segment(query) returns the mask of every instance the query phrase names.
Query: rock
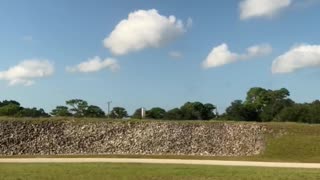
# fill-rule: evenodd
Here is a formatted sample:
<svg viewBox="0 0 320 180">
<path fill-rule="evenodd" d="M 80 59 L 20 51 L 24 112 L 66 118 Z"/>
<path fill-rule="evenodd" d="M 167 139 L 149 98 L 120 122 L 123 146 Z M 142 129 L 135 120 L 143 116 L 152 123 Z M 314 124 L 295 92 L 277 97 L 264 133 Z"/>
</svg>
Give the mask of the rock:
<svg viewBox="0 0 320 180">
<path fill-rule="evenodd" d="M 179 123 L 171 122 L 158 122 L 154 121 L 146 122 L 115 122 L 101 121 L 84 123 L 80 123 L 76 121 L 68 121 L 56 122 L 52 120 L 47 120 L 36 123 L 29 121 L 0 121 L 0 155 L 60 155 L 64 154 L 75 155 L 108 154 L 160 155 L 178 155 L 223 156 L 245 156 L 256 155 L 262 152 L 265 144 L 264 139 L 264 134 L 267 133 L 267 128 L 262 125 L 254 123 L 246 123 L 242 124 L 230 123 L 221 123 L 183 122 Z"/>
</svg>

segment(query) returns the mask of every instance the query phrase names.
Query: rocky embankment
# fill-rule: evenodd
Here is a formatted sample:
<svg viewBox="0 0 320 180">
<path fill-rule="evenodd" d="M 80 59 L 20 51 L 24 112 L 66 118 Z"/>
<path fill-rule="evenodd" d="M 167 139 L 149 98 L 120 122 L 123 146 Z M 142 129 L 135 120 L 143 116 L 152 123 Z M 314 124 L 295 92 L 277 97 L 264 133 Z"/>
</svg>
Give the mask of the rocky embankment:
<svg viewBox="0 0 320 180">
<path fill-rule="evenodd" d="M 57 121 L 48 119 L 39 121 L 15 120 L 0 120 L 0 155 L 64 155 L 113 154 L 154 155 L 195 155 L 218 156 L 244 156 L 253 155 L 261 153 L 264 148 L 264 135 L 266 132 L 266 128 L 260 124 L 226 123 L 186 122 L 160 122 L 152 121 L 148 122 L 144 121 L 140 122 L 120 121 L 89 121 L 91 122 L 69 120 L 61 121 Z"/>
</svg>

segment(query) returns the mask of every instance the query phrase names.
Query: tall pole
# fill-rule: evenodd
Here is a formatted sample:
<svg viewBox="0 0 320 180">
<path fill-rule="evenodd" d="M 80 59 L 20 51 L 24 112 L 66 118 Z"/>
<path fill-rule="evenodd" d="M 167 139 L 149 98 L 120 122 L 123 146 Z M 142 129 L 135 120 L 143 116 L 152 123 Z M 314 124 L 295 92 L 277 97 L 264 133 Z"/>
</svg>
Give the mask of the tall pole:
<svg viewBox="0 0 320 180">
<path fill-rule="evenodd" d="M 108 101 L 107 104 L 108 102 L 108 115 L 107 116 L 109 120 L 110 112 L 110 108 L 112 101 Z"/>
</svg>

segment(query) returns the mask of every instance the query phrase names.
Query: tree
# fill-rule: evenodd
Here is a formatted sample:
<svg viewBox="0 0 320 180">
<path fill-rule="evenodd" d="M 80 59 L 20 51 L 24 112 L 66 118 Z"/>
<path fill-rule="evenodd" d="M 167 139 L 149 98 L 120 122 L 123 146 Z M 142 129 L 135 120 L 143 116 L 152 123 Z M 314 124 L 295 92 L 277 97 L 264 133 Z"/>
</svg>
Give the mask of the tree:
<svg viewBox="0 0 320 180">
<path fill-rule="evenodd" d="M 199 102 L 188 102 L 184 104 L 180 109 L 182 113 L 182 116 L 184 120 L 201 120 L 201 103 Z"/>
<path fill-rule="evenodd" d="M 84 117 L 85 113 L 88 108 L 88 103 L 86 101 L 79 99 L 71 99 L 73 100 L 66 101 L 66 104 L 70 106 L 71 106 L 70 112 L 71 111 L 75 117 Z"/>
<path fill-rule="evenodd" d="M 163 109 L 159 107 L 154 107 L 156 108 L 153 108 L 146 112 L 146 117 L 152 119 L 163 119 L 165 117 L 166 111 Z"/>
<path fill-rule="evenodd" d="M 289 107 L 284 108 L 277 116 L 276 119 L 277 121 L 281 121 L 298 122 L 303 122 L 305 123 L 309 121 L 309 116 L 310 110 L 307 104 L 296 104 L 296 105 Z"/>
<path fill-rule="evenodd" d="M 0 107 L 0 116 L 13 116 L 17 115 L 17 114 L 22 108 L 20 107 L 20 103 L 19 105 L 15 103 L 5 103 L 4 105 Z"/>
<path fill-rule="evenodd" d="M 212 105 L 214 104 L 206 103 L 208 104 L 204 104 L 204 111 L 202 113 L 202 119 L 207 120 L 209 120 L 214 118 L 218 115 L 214 113 L 214 110 L 216 110 L 216 106 Z"/>
<path fill-rule="evenodd" d="M 253 107 L 254 111 L 259 115 L 253 120 L 258 121 L 264 121 L 264 122 L 273 120 L 276 114 L 277 114 L 285 107 L 293 104 L 295 103 L 291 100 L 287 98 L 290 94 L 288 90 L 284 88 L 277 90 L 267 90 L 263 88 L 259 87 L 255 87 L 250 89 L 247 93 L 246 101 L 244 103 L 245 106 L 249 106 L 251 110 Z"/>
<path fill-rule="evenodd" d="M 267 104 L 268 104 L 269 99 L 268 95 L 268 91 L 266 89 L 258 87 L 253 87 L 255 88 L 251 88 L 247 93 L 247 95 L 245 103 L 246 104 L 252 105 L 256 110 L 257 112 L 261 112 L 263 107 Z"/>
<path fill-rule="evenodd" d="M 50 117 L 49 113 L 48 115 L 41 107 L 39 110 L 36 108 L 24 108 L 18 112 L 17 115 L 19 117 L 30 117 L 34 118 L 41 117 Z"/>
<path fill-rule="evenodd" d="M 84 115 L 84 117 L 94 117 L 98 118 L 105 117 L 105 113 L 100 107 L 92 105 L 91 105 L 85 110 Z"/>
<path fill-rule="evenodd" d="M 216 108 L 214 105 L 210 104 L 203 105 L 202 103 L 198 102 L 187 102 L 180 108 L 182 115 L 182 119 L 187 120 L 209 120 L 215 117 L 214 111 Z"/>
<path fill-rule="evenodd" d="M 236 100 L 230 104 L 232 105 L 230 106 L 226 109 L 225 117 L 229 120 L 242 121 L 256 121 L 257 118 L 258 120 L 258 115 L 259 115 L 256 111 L 256 107 L 250 104 L 245 104 L 240 100 Z"/>
<path fill-rule="evenodd" d="M 262 122 L 268 122 L 273 121 L 277 114 L 278 114 L 285 108 L 293 106 L 296 103 L 290 99 L 278 99 L 280 100 L 276 100 L 273 102 L 264 107 L 262 112 L 261 112 L 259 116 Z"/>
<path fill-rule="evenodd" d="M 140 109 L 135 110 L 134 114 L 131 116 L 133 119 L 142 119 L 141 112 L 142 108 L 138 108 Z"/>
<path fill-rule="evenodd" d="M 315 101 L 312 103 L 296 104 L 292 106 L 284 108 L 276 117 L 275 120 L 278 121 L 300 122 L 305 123 L 320 123 L 320 103 L 319 101 Z"/>
<path fill-rule="evenodd" d="M 165 115 L 165 119 L 170 120 L 182 120 L 183 118 L 183 116 L 181 110 L 179 108 L 175 108 L 173 109 L 168 111 Z"/>
<path fill-rule="evenodd" d="M 114 107 L 110 113 L 110 117 L 116 119 L 121 119 L 129 116 L 128 115 L 128 114 L 125 108 L 121 107 Z"/>
<path fill-rule="evenodd" d="M 12 100 L 8 100 L 10 101 L 6 100 L 2 101 L 4 102 L 0 102 L 0 107 L 5 106 L 11 104 L 16 105 L 20 107 L 20 103 L 16 101 Z"/>
<path fill-rule="evenodd" d="M 63 117 L 67 117 L 72 116 L 72 113 L 69 112 L 69 108 L 65 106 L 58 106 L 53 110 L 52 110 L 51 114 L 54 116 Z"/>
</svg>

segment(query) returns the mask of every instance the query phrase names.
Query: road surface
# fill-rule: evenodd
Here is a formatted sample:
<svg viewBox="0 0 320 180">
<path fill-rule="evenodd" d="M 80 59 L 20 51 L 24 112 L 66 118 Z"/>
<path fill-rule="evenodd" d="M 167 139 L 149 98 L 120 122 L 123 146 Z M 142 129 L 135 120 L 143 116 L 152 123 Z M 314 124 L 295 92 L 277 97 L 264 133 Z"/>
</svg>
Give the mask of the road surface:
<svg viewBox="0 0 320 180">
<path fill-rule="evenodd" d="M 208 160 L 191 160 L 169 159 L 144 159 L 122 158 L 1 158 L 0 163 L 132 163 L 155 164 L 173 164 L 196 165 L 206 165 L 229 166 L 235 166 L 258 167 L 265 167 L 286 168 L 305 168 L 320 169 L 320 163 L 288 163 L 270 162 L 266 162 L 232 161 Z"/>
</svg>

